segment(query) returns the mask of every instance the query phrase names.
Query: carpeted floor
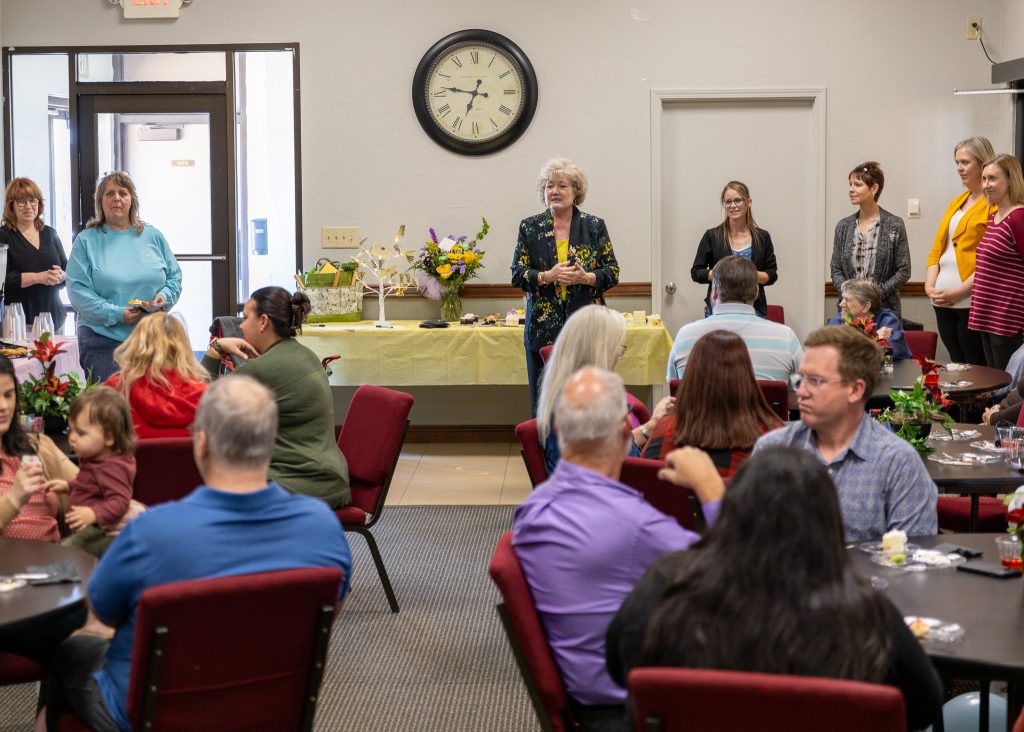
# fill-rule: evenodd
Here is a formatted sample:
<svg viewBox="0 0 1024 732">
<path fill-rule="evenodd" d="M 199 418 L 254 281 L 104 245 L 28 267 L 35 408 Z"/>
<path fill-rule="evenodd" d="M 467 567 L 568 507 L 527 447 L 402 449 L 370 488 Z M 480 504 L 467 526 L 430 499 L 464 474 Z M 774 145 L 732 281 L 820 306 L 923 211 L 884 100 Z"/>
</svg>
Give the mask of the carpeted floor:
<svg viewBox="0 0 1024 732">
<path fill-rule="evenodd" d="M 375 730 L 534 730 L 539 727 L 495 610 L 498 595 L 487 573 L 487 563 L 499 535 L 511 526 L 512 506 L 426 506 L 388 508 L 375 532 L 401 606 L 399 614 L 391 614 L 362 536 L 350 536 L 354 559 L 353 590 L 332 635 L 328 672 L 322 687 L 316 729 L 367 732 Z M 20 732 L 31 729 L 35 702 L 33 686 L 0 687 L 0 732 Z"/>
</svg>

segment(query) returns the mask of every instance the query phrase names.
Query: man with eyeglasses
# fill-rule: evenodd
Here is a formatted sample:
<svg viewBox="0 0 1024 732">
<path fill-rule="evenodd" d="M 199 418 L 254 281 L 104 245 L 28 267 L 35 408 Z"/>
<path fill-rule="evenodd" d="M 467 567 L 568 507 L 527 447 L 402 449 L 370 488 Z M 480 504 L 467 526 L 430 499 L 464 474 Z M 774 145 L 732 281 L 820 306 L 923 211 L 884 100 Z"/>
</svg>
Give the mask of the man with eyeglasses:
<svg viewBox="0 0 1024 732">
<path fill-rule="evenodd" d="M 712 301 L 714 305 L 712 316 L 684 325 L 677 334 L 668 361 L 667 380 L 682 379 L 689 354 L 699 338 L 714 330 L 724 330 L 736 333 L 742 338 L 747 346 L 757 379 L 788 382 L 799 366 L 803 354 L 799 338 L 792 329 L 785 325 L 767 320 L 757 315 L 753 305 L 758 295 L 757 267 L 748 259 L 736 255 L 720 259 L 712 272 Z"/>
<path fill-rule="evenodd" d="M 812 332 L 804 342 L 806 352 L 794 381 L 800 413 L 800 421 L 766 434 L 755 445 L 754 450 L 776 445 L 801 447 L 815 454 L 828 470 L 839 496 L 846 539 L 852 542 L 876 540 L 888 531 L 898 529 L 912 537 L 937 534 L 937 487 L 928 474 L 924 463 L 911 445 L 875 421 L 865 410 L 866 402 L 873 392 L 881 368 L 882 353 L 875 343 L 853 328 L 825 327 Z"/>
</svg>

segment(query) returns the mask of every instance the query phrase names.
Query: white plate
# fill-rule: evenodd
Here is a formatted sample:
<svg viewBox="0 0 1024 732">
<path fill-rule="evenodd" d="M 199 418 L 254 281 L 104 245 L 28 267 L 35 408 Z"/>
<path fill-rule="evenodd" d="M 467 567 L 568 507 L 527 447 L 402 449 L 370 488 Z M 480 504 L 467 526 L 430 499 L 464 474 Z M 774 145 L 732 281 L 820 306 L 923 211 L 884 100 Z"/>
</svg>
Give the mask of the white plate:
<svg viewBox="0 0 1024 732">
<path fill-rule="evenodd" d="M 882 552 L 882 541 L 869 541 L 857 545 L 858 548 L 867 553 L 873 554 Z M 913 552 L 919 550 L 921 546 L 909 542 L 905 544 L 905 552 Z"/>
<path fill-rule="evenodd" d="M 949 372 L 960 371 L 965 371 L 971 368 L 969 364 L 959 363 L 951 363 L 945 364 L 942 368 Z"/>
<path fill-rule="evenodd" d="M 919 550 L 904 552 L 904 562 L 894 562 L 891 554 L 880 552 L 872 554 L 870 558 L 872 562 L 882 566 L 916 572 L 954 567 L 959 564 L 963 564 L 966 560 L 963 556 L 956 554 L 947 554 L 931 550 Z"/>
<path fill-rule="evenodd" d="M 960 380 L 953 382 L 954 381 L 940 382 L 939 385 L 940 387 L 947 388 L 964 388 L 972 385 L 973 382 L 966 380 Z"/>
<path fill-rule="evenodd" d="M 928 454 L 928 460 L 947 465 L 967 466 L 972 465 L 988 465 L 997 463 L 1003 461 L 1003 456 L 990 453 L 963 453 L 955 455 L 940 452 Z"/>
<path fill-rule="evenodd" d="M 1003 450 L 1000 448 L 995 446 L 994 442 L 990 441 L 976 441 L 970 443 L 970 447 L 983 451 L 1002 454 Z"/>
<path fill-rule="evenodd" d="M 980 436 L 980 432 L 974 429 L 966 430 L 952 429 L 951 434 L 947 434 L 940 426 L 938 429 L 934 428 L 929 438 L 932 441 L 957 441 L 961 440 L 974 439 Z"/>
<path fill-rule="evenodd" d="M 28 582 L 24 579 L 20 579 L 12 577 L 0 577 L 0 593 L 12 591 L 24 587 Z"/>
</svg>

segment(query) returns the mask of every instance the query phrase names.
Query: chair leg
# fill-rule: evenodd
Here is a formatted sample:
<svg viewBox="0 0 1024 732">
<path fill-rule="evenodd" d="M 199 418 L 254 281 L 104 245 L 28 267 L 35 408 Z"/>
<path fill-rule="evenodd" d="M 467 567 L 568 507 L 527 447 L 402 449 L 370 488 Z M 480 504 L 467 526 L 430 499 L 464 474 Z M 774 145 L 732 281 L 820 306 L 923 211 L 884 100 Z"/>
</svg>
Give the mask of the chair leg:
<svg viewBox="0 0 1024 732">
<path fill-rule="evenodd" d="M 399 612 L 399 606 L 376 542 L 371 532 L 364 527 L 358 526 L 344 525 L 345 531 L 354 531 L 363 535 L 366 541 L 383 586 L 390 608 L 393 613 Z"/>
</svg>

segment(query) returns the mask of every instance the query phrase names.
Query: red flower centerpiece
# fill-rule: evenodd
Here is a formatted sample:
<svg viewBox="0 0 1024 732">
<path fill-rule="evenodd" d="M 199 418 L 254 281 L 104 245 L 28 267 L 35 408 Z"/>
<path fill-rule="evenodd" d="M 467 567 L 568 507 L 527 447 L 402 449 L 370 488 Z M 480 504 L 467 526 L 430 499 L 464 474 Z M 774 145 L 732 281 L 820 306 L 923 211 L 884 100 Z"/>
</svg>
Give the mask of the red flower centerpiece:
<svg viewBox="0 0 1024 732">
<path fill-rule="evenodd" d="M 61 432 L 65 428 L 72 403 L 80 394 L 91 386 L 88 378 L 84 385 L 74 373 L 56 374 L 56 357 L 65 351 L 63 346 L 51 340 L 49 333 L 44 333 L 34 342 L 34 346 L 29 355 L 40 363 L 43 371 L 41 376 L 28 375 L 18 387 L 18 404 L 23 413 L 42 417 L 47 427 L 47 432 Z"/>
<path fill-rule="evenodd" d="M 929 452 L 933 449 L 926 444 L 933 425 L 936 421 L 949 433 L 954 422 L 944 409 L 953 404 L 939 388 L 938 364 L 919 357 L 915 357 L 922 369 L 922 375 L 918 377 L 910 390 L 890 389 L 889 395 L 894 405 L 881 412 L 877 419 L 884 424 L 888 424 L 895 432 L 921 452 Z"/>
</svg>

